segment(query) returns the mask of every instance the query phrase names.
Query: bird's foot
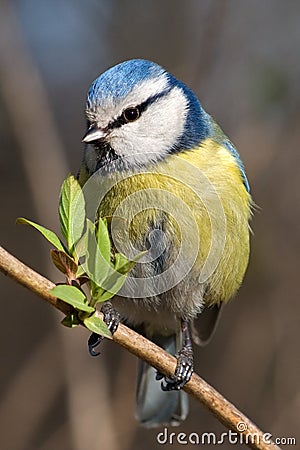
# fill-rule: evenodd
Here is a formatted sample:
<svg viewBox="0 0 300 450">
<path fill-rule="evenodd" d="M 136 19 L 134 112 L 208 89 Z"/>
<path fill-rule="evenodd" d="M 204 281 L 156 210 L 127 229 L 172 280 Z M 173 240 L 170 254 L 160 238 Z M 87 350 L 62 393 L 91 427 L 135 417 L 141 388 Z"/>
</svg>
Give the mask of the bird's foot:
<svg viewBox="0 0 300 450">
<path fill-rule="evenodd" d="M 111 302 L 107 301 L 101 306 L 101 311 L 103 314 L 103 319 L 111 333 L 114 334 L 116 331 L 120 322 L 120 315 L 113 307 Z M 92 332 L 88 340 L 88 349 L 91 356 L 98 356 L 101 352 L 96 352 L 94 348 L 98 347 L 101 343 L 104 337 Z"/>
<path fill-rule="evenodd" d="M 177 363 L 174 375 L 170 377 L 164 377 L 164 381 L 162 381 L 161 386 L 162 390 L 165 391 L 179 390 L 183 388 L 185 384 L 189 381 L 192 375 L 193 371 L 193 351 L 191 346 L 184 346 L 180 351 L 177 356 Z M 159 379 L 163 378 L 159 372 L 156 378 Z"/>
<path fill-rule="evenodd" d="M 170 377 L 164 377 L 161 373 L 157 372 L 156 379 L 159 380 L 163 379 L 161 386 L 162 390 L 165 391 L 179 390 L 183 388 L 185 384 L 189 381 L 193 373 L 193 351 L 191 339 L 189 329 L 188 323 L 185 319 L 181 321 L 182 338 L 182 347 L 176 356 L 177 360 L 176 368 L 174 374 Z"/>
</svg>

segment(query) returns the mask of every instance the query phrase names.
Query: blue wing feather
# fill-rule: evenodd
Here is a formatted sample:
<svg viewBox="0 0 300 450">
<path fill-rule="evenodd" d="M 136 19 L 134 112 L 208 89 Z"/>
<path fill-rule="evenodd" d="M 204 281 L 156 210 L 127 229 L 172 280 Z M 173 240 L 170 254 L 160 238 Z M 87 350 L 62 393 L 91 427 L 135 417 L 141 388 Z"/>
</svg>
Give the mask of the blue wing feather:
<svg viewBox="0 0 300 450">
<path fill-rule="evenodd" d="M 246 188 L 247 192 L 251 193 L 250 192 L 250 186 L 248 181 L 243 163 L 238 152 L 231 142 L 229 140 L 225 139 L 222 143 L 222 145 L 226 147 L 235 158 L 236 160 L 242 176 L 243 182 Z"/>
</svg>

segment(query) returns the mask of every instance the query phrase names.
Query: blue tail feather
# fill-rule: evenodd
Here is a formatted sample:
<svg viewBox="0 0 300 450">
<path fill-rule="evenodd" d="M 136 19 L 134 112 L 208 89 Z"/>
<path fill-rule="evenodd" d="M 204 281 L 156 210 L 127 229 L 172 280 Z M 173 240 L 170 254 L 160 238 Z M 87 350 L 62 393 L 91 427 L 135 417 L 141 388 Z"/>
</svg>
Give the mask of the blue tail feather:
<svg viewBox="0 0 300 450">
<path fill-rule="evenodd" d="M 161 381 L 156 379 L 157 370 L 139 359 L 138 373 L 136 418 L 144 427 L 153 427 L 165 425 L 170 425 L 174 426 L 179 425 L 182 421 L 186 419 L 188 412 L 188 395 L 183 391 L 175 391 L 165 392 L 161 390 Z M 163 336 L 157 336 L 151 337 L 151 340 L 164 349 L 169 353 L 174 355 L 179 348 L 181 339 L 176 334 L 167 337 Z"/>
</svg>

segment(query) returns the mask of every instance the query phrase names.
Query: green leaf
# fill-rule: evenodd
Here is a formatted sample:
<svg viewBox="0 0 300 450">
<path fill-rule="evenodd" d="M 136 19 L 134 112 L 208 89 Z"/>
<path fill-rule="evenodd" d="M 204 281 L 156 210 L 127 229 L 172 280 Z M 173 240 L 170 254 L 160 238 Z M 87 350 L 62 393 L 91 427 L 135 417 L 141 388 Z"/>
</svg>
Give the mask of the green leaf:
<svg viewBox="0 0 300 450">
<path fill-rule="evenodd" d="M 72 255 L 74 254 L 74 246 L 81 236 L 83 230 L 85 218 L 85 205 L 81 187 L 77 179 L 73 175 L 69 175 L 64 181 L 61 188 L 59 207 L 59 214 L 62 233 L 66 240 L 69 253 Z"/>
<path fill-rule="evenodd" d="M 78 270 L 78 266 L 76 262 L 66 253 L 59 250 L 51 250 L 51 257 L 54 264 L 61 272 L 65 274 L 69 277 L 71 276 L 75 280 L 76 276 Z"/>
<path fill-rule="evenodd" d="M 31 221 L 24 218 L 18 218 L 15 223 L 29 225 L 37 229 L 51 244 L 55 246 L 58 250 L 65 251 L 65 248 L 63 244 L 56 234 L 52 231 L 36 223 Z"/>
<path fill-rule="evenodd" d="M 123 255 L 119 253 L 115 254 L 115 261 L 114 269 L 120 273 L 122 274 L 126 274 L 134 267 L 137 262 L 147 251 L 143 251 L 138 254 L 133 260 L 129 260 Z"/>
<path fill-rule="evenodd" d="M 96 236 L 98 247 L 102 255 L 106 262 L 110 263 L 111 251 L 111 246 L 109 234 L 106 220 L 100 218 L 98 222 L 97 223 L 96 232 Z"/>
<path fill-rule="evenodd" d="M 82 265 L 79 265 L 76 273 L 76 278 L 78 278 L 84 275 L 85 274 L 85 270 Z"/>
<path fill-rule="evenodd" d="M 80 323 L 80 321 L 79 321 L 76 313 L 72 312 L 66 316 L 65 317 L 61 322 L 61 324 L 67 327 L 73 328 L 79 325 Z"/>
<path fill-rule="evenodd" d="M 125 282 L 126 280 L 126 276 L 119 273 L 120 272 L 115 272 L 106 280 L 105 281 L 105 291 L 98 294 L 95 299 L 95 305 L 103 302 L 110 299 L 111 298 L 119 291 Z"/>
<path fill-rule="evenodd" d="M 108 233 L 106 234 L 102 225 L 101 224 L 100 232 L 97 232 L 95 225 L 87 218 L 86 260 L 82 265 L 91 280 L 92 294 L 93 298 L 96 294 L 99 287 L 100 289 L 107 277 L 108 272 L 111 268 L 107 260 L 109 255 L 110 259 L 110 243 L 107 242 Z M 103 238 L 103 242 L 101 244 L 101 250 L 99 247 L 101 238 Z M 104 256 L 102 253 L 103 250 Z"/>
<path fill-rule="evenodd" d="M 80 238 L 76 241 L 75 248 L 75 254 L 73 255 L 76 259 L 76 261 L 79 261 L 80 258 L 84 258 L 86 255 L 86 248 L 87 236 L 87 232 L 85 231 Z"/>
<path fill-rule="evenodd" d="M 102 294 L 97 296 L 95 304 L 102 303 L 110 299 L 116 295 L 116 293 L 108 291 L 104 291 Z"/>
<path fill-rule="evenodd" d="M 129 262 L 129 261 L 123 254 L 117 253 L 114 256 L 114 263 L 115 263 L 114 267 L 116 271 L 117 271 Z"/>
<path fill-rule="evenodd" d="M 89 312 L 93 312 L 94 308 L 90 306 L 86 303 L 87 301 L 86 297 L 84 293 L 74 286 L 64 285 L 59 285 L 54 287 L 54 288 L 50 290 L 51 294 L 71 305 L 76 308 L 82 311 Z"/>
<path fill-rule="evenodd" d="M 91 331 L 97 334 L 105 337 L 111 339 L 112 337 L 111 333 L 107 327 L 107 326 L 103 320 L 99 318 L 94 315 L 93 315 L 85 319 L 84 320 L 84 325 Z"/>
<path fill-rule="evenodd" d="M 109 275 L 103 284 L 104 290 L 95 293 L 94 304 L 101 303 L 108 300 L 117 294 L 124 284 L 126 280 L 126 276 L 131 269 L 133 268 L 137 261 L 145 252 L 140 252 L 132 261 L 128 260 L 125 256 L 119 253 L 115 253 L 115 262 L 114 271 L 110 271 Z"/>
</svg>

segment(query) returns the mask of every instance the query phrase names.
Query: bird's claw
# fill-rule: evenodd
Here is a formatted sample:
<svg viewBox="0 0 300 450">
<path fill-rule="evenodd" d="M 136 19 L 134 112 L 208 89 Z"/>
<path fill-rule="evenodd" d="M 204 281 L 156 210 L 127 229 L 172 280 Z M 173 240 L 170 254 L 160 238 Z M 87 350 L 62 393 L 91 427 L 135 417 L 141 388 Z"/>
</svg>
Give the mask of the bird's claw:
<svg viewBox="0 0 300 450">
<path fill-rule="evenodd" d="M 170 377 L 164 377 L 164 381 L 162 381 L 161 386 L 161 390 L 166 391 L 179 390 L 183 388 L 185 384 L 189 381 L 193 373 L 193 352 L 191 346 L 187 346 L 182 348 L 177 357 L 177 363 L 174 375 Z M 157 374 L 157 379 L 161 379 L 161 374 Z"/>
<path fill-rule="evenodd" d="M 111 302 L 107 301 L 102 306 L 101 311 L 103 314 L 103 320 L 106 324 L 112 335 L 116 332 L 116 331 L 120 322 L 120 315 L 112 306 Z M 88 349 L 91 356 L 98 356 L 101 352 L 96 352 L 94 348 L 98 347 L 101 343 L 104 337 L 92 332 L 88 340 Z"/>
<path fill-rule="evenodd" d="M 94 357 L 99 355 L 100 353 L 101 352 L 96 352 L 95 349 L 102 341 L 103 340 L 103 336 L 101 336 L 93 332 L 90 336 L 88 340 L 88 346 L 89 354 Z"/>
<path fill-rule="evenodd" d="M 161 372 L 157 371 L 156 374 L 156 375 L 155 379 L 159 381 L 160 380 L 164 379 L 165 377 Z"/>
<path fill-rule="evenodd" d="M 103 319 L 111 333 L 114 334 L 116 331 L 120 322 L 121 318 L 119 313 L 114 308 L 111 303 L 112 302 L 106 301 L 103 305 L 101 309 L 101 311 L 103 314 Z"/>
</svg>

